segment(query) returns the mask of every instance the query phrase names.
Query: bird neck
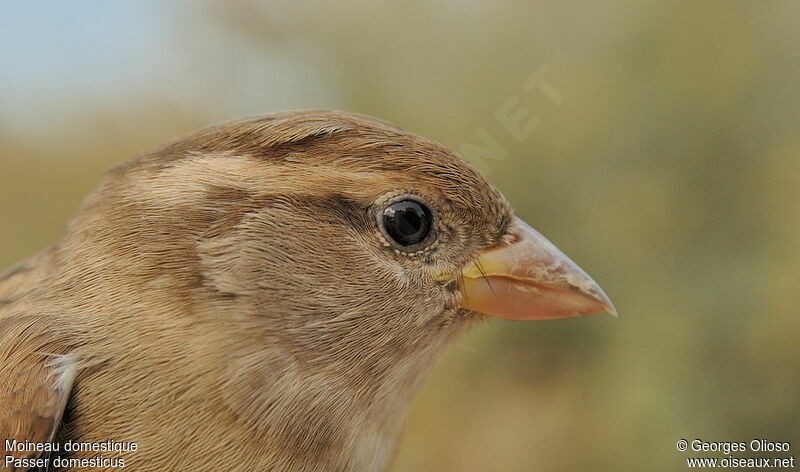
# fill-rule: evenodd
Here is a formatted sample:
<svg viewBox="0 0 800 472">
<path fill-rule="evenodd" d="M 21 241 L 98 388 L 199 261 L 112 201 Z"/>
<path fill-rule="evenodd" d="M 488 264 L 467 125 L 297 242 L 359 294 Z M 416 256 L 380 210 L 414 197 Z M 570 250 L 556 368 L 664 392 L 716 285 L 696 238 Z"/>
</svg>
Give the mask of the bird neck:
<svg viewBox="0 0 800 472">
<path fill-rule="evenodd" d="M 385 470 L 391 463 L 401 437 L 407 409 L 411 400 L 427 376 L 450 339 L 446 335 L 402 349 L 397 345 L 361 351 L 360 355 L 335 359 L 299 357 L 289 349 L 276 348 L 244 349 L 232 356 L 229 365 L 222 374 L 228 379 L 222 392 L 223 401 L 242 426 L 264 442 L 265 450 L 277 452 L 283 457 L 301 457 L 311 462 L 307 470 L 335 470 L 376 471 Z M 301 451 L 316 451 L 312 455 Z"/>
</svg>

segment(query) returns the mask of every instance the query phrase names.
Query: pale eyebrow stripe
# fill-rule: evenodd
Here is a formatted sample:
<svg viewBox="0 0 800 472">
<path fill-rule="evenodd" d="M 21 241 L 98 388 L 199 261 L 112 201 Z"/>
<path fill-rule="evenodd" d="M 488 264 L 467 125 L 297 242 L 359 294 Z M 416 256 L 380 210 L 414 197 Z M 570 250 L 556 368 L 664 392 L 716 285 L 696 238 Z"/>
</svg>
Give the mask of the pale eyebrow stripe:
<svg viewBox="0 0 800 472">
<path fill-rule="evenodd" d="M 329 193 L 333 189 L 357 202 L 370 203 L 385 193 L 382 189 L 411 184 L 410 179 L 402 175 L 378 171 L 361 171 L 339 168 L 333 165 L 269 162 L 256 157 L 196 154 L 193 158 L 186 159 L 154 173 L 151 178 L 131 180 L 125 191 L 125 196 L 132 201 L 137 201 L 159 206 L 177 206 L 199 202 L 199 196 L 208 193 L 209 189 L 223 187 L 247 193 L 255 198 L 273 195 L 320 195 Z"/>
</svg>

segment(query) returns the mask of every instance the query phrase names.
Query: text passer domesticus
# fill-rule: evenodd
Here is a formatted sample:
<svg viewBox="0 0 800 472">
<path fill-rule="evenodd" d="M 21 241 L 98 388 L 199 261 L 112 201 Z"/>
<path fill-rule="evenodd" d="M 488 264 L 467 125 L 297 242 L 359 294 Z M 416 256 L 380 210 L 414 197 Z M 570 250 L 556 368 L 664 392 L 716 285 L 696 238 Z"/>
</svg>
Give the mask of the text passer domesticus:
<svg viewBox="0 0 800 472">
<path fill-rule="evenodd" d="M 302 111 L 267 115 L 219 125 L 183 137 L 110 170 L 58 243 L 1 277 L 0 294 L 0 440 L 15 439 L 18 443 L 136 441 L 138 450 L 118 453 L 14 451 L 14 459 L 70 459 L 64 470 L 77 470 L 80 459 L 123 458 L 126 469 L 136 471 L 234 470 L 239 471 L 384 471 L 392 464 L 409 402 L 447 344 L 482 314 L 517 320 L 551 319 L 615 310 L 599 286 L 550 242 L 514 215 L 502 195 L 469 165 L 447 148 L 366 116 L 327 111 Z M 23 471 L 35 463 L 18 461 L 4 466 Z M 108 461 L 95 468 L 113 470 Z"/>
</svg>

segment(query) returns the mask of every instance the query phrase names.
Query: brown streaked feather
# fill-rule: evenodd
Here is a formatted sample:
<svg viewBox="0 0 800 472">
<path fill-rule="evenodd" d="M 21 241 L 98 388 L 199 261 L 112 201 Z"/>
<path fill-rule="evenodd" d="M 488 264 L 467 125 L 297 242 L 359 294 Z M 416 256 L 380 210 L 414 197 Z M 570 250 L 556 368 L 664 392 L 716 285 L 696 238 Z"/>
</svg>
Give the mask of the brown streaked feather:
<svg viewBox="0 0 800 472">
<path fill-rule="evenodd" d="M 4 441 L 43 443 L 52 442 L 59 427 L 70 396 L 77 368 L 73 358 L 46 352 L 54 347 L 49 336 L 42 331 L 35 317 L 11 317 L 0 320 L 0 376 L 4 384 L 0 392 L 0 438 Z M 36 458 L 43 454 L 34 451 L 5 452 L 17 458 Z"/>
</svg>

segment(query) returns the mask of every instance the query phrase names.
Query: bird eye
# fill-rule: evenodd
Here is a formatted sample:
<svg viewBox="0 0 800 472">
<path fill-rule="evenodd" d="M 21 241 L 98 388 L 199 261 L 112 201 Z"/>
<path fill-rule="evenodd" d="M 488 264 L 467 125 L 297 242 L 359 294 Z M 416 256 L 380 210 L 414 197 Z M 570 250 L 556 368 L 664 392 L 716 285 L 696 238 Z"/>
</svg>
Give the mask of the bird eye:
<svg viewBox="0 0 800 472">
<path fill-rule="evenodd" d="M 420 244 L 429 241 L 433 226 L 433 214 L 427 206 L 417 200 L 406 199 L 389 204 L 383 211 L 382 225 L 386 235 L 395 243 L 405 249 L 413 249 Z"/>
</svg>

